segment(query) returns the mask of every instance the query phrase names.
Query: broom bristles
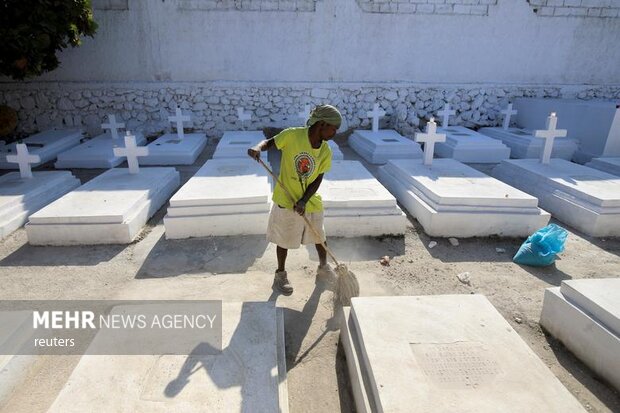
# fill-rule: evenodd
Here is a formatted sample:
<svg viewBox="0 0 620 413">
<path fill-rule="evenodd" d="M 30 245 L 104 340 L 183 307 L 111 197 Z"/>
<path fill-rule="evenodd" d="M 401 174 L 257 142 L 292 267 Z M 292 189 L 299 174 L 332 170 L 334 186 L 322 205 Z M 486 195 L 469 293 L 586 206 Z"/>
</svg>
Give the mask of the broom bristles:
<svg viewBox="0 0 620 413">
<path fill-rule="evenodd" d="M 351 306 L 351 298 L 359 296 L 360 289 L 358 281 L 354 273 L 353 273 L 343 264 L 339 264 L 335 270 L 338 275 L 337 286 L 335 300 L 343 306 Z"/>
</svg>

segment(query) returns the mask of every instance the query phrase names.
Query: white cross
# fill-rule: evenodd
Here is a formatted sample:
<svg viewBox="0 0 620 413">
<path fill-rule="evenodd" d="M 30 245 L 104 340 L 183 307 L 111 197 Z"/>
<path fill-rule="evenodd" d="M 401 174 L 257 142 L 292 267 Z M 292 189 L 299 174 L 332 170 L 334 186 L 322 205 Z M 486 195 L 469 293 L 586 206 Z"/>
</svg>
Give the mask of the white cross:
<svg viewBox="0 0 620 413">
<path fill-rule="evenodd" d="M 12 163 L 17 163 L 19 166 L 20 174 L 21 178 L 31 178 L 33 177 L 30 164 L 33 163 L 37 163 L 41 162 L 39 155 L 33 155 L 29 154 L 27 146 L 24 144 L 17 144 L 16 149 L 17 155 L 7 155 L 6 158 L 7 162 Z"/>
<path fill-rule="evenodd" d="M 305 105 L 304 110 L 298 113 L 299 118 L 301 118 L 304 124 L 305 125 L 310 116 L 311 109 L 310 105 Z"/>
<path fill-rule="evenodd" d="M 379 128 L 379 118 L 385 116 L 386 112 L 381 109 L 380 108 L 378 103 L 375 103 L 372 111 L 367 112 L 367 116 L 372 118 L 372 132 L 378 132 Z"/>
<path fill-rule="evenodd" d="M 438 112 L 438 114 L 442 116 L 443 120 L 442 121 L 442 127 L 446 129 L 449 125 L 449 119 L 451 115 L 455 115 L 456 111 L 449 109 L 451 108 L 449 103 L 446 103 L 443 110 Z"/>
<path fill-rule="evenodd" d="M 176 107 L 176 114 L 177 115 L 168 117 L 169 122 L 176 122 L 177 132 L 178 137 L 181 141 L 184 138 L 183 121 L 190 121 L 190 116 L 188 115 L 183 115 L 181 109 L 178 107 Z"/>
<path fill-rule="evenodd" d="M 115 115 L 109 113 L 108 118 L 108 123 L 104 123 L 101 125 L 102 129 L 109 129 L 111 133 L 113 139 L 115 139 L 115 140 L 119 138 L 118 129 L 122 128 L 126 128 L 124 123 L 117 123 L 116 120 Z"/>
<path fill-rule="evenodd" d="M 446 134 L 440 134 L 436 133 L 437 125 L 433 117 L 427 124 L 427 128 L 426 133 L 415 133 L 415 141 L 419 143 L 424 143 L 424 165 L 431 166 L 434 154 L 434 149 L 435 143 L 440 142 L 445 142 L 446 138 Z"/>
<path fill-rule="evenodd" d="M 139 166 L 138 157 L 143 156 L 147 156 L 149 153 L 149 149 L 146 147 L 140 147 L 136 145 L 135 136 L 131 135 L 130 131 L 128 131 L 124 139 L 125 143 L 125 147 L 121 147 L 113 148 L 114 155 L 118 157 L 126 157 L 130 174 L 135 174 L 139 173 Z"/>
<path fill-rule="evenodd" d="M 242 125 L 242 128 L 245 121 L 251 121 L 252 117 L 252 114 L 249 112 L 244 112 L 244 108 L 242 107 L 238 107 L 237 110 L 237 114 L 238 118 Z"/>
<path fill-rule="evenodd" d="M 555 113 L 551 113 L 546 122 L 546 130 L 536 130 L 534 136 L 536 137 L 545 139 L 544 147 L 541 156 L 541 164 L 549 164 L 550 162 L 554 139 L 558 137 L 567 137 L 567 130 L 556 129 L 558 119 Z"/>
<path fill-rule="evenodd" d="M 509 129 L 510 122 L 511 120 L 511 116 L 518 114 L 517 110 L 513 110 L 513 106 L 511 102 L 505 110 L 499 112 L 503 114 L 504 114 L 503 127 L 504 131 Z"/>
</svg>

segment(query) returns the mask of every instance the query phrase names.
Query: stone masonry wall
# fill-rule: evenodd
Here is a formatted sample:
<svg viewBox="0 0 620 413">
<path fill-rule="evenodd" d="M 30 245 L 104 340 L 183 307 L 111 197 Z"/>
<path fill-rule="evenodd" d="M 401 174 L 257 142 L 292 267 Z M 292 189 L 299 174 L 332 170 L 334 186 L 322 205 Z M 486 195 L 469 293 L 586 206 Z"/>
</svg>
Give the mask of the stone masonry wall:
<svg viewBox="0 0 620 413">
<path fill-rule="evenodd" d="M 427 14 L 458 15 L 475 15 L 484 16 L 488 15 L 489 7 L 497 4 L 497 0 L 357 0 L 358 4 L 363 11 L 373 13 L 405 13 Z"/>
<path fill-rule="evenodd" d="M 373 86 L 332 85 L 323 87 L 299 86 L 217 86 L 210 84 L 117 84 L 107 85 L 85 84 L 32 83 L 27 85 L 13 84 L 0 90 L 0 104 L 6 104 L 18 111 L 20 133 L 31 133 L 51 127 L 83 127 L 89 136 L 93 136 L 101 132 L 100 125 L 108 113 L 115 114 L 119 120 L 125 121 L 129 129 L 152 134 L 171 129 L 167 119 L 178 103 L 185 113 L 191 113 L 194 129 L 206 132 L 209 137 L 220 137 L 225 130 L 238 130 L 243 127 L 237 121 L 236 109 L 240 106 L 254 114 L 251 124 L 245 125 L 246 129 L 259 129 L 267 126 L 284 127 L 302 124 L 297 115 L 306 104 L 332 103 L 341 110 L 345 119 L 343 128 L 369 128 L 370 122 L 366 114 L 377 101 L 388 114 L 381 122 L 383 128 L 393 128 L 410 137 L 420 124 L 420 120 L 435 116 L 447 101 L 458 112 L 452 123 L 472 127 L 501 125 L 502 115 L 498 112 L 516 97 L 556 97 L 590 99 L 597 98 L 620 99 L 620 86 L 601 87 L 551 86 L 538 87 L 522 86 L 475 86 L 433 87 L 416 85 L 388 84 Z"/>
<path fill-rule="evenodd" d="M 178 0 L 178 8 L 181 10 L 195 10 L 218 11 L 279 11 L 314 12 L 316 9 L 316 2 L 319 0 Z"/>
<path fill-rule="evenodd" d="M 528 0 L 529 4 L 537 15 L 545 17 L 585 17 L 608 18 L 616 18 L 620 17 L 620 0 Z"/>
</svg>

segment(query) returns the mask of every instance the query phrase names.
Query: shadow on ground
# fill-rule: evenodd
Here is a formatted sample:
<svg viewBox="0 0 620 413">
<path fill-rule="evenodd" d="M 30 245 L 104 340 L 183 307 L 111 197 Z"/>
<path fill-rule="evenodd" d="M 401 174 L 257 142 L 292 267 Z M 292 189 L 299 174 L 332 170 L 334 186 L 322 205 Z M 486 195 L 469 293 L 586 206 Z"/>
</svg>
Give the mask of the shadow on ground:
<svg viewBox="0 0 620 413">
<path fill-rule="evenodd" d="M 519 265 L 522 269 L 541 280 L 551 285 L 555 286 L 559 286 L 563 280 L 569 280 L 573 278 L 573 277 L 563 271 L 558 269 L 555 263 L 545 267 L 534 267 L 523 265 Z"/>
<path fill-rule="evenodd" d="M 573 377 L 590 391 L 600 401 L 613 412 L 620 412 L 620 394 L 614 390 L 612 386 L 601 380 L 599 380 L 597 374 L 593 371 L 574 355 L 558 340 L 551 335 L 546 330 L 542 329 L 546 339 L 555 356 L 562 367 L 566 369 Z"/>
<path fill-rule="evenodd" d="M 267 242 L 264 235 L 193 238 L 178 240 L 167 240 L 163 235 L 151 250 L 136 275 L 136 279 L 173 277 L 183 274 L 210 273 L 218 274 L 225 273 L 245 273 L 254 263 L 257 259 L 263 256 L 267 247 Z"/>
<path fill-rule="evenodd" d="M 126 245 L 103 245 L 81 246 L 32 246 L 28 244 L 24 245 L 0 261 L 0 267 L 15 267 L 44 266 L 95 266 L 103 262 L 110 261 L 127 247 Z"/>
<path fill-rule="evenodd" d="M 386 255 L 393 257 L 405 254 L 405 241 L 403 236 L 385 236 L 383 237 L 360 237 L 350 238 L 328 237 L 328 246 L 339 261 L 345 264 L 356 261 L 375 261 Z M 311 261 L 318 263 L 318 256 L 314 246 L 304 246 L 308 251 Z M 328 260 L 331 264 L 331 260 L 328 256 Z"/>
</svg>

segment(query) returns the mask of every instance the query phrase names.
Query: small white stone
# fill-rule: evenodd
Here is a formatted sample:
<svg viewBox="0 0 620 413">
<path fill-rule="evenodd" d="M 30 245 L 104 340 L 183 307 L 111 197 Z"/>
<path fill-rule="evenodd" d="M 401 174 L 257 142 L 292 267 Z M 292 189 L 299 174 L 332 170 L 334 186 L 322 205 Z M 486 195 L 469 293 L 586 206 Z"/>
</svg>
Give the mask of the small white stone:
<svg viewBox="0 0 620 413">
<path fill-rule="evenodd" d="M 457 275 L 457 279 L 462 283 L 467 285 L 471 285 L 470 273 L 468 272 L 464 272 Z"/>
<path fill-rule="evenodd" d="M 458 246 L 459 246 L 459 242 L 458 239 L 454 238 L 450 238 L 448 239 L 451 245 L 455 247 Z"/>
<path fill-rule="evenodd" d="M 436 241 L 432 241 L 428 244 L 428 248 L 431 249 L 435 247 L 436 245 L 437 247 L 437 243 Z"/>
</svg>

